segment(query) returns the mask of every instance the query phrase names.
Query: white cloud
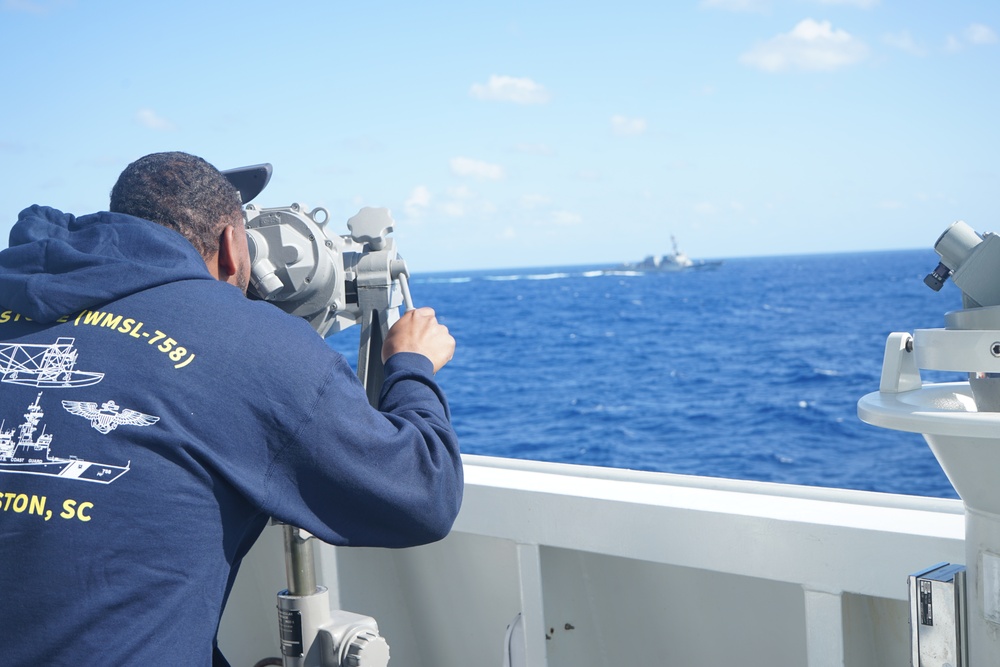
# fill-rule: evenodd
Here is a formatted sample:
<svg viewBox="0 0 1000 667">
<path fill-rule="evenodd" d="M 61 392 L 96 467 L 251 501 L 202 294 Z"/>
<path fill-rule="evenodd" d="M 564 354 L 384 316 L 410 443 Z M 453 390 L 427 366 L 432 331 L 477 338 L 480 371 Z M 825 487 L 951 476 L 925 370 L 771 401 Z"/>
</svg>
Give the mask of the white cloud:
<svg viewBox="0 0 1000 667">
<path fill-rule="evenodd" d="M 996 43 L 998 39 L 996 34 L 990 27 L 983 24 L 972 24 L 965 29 L 965 38 L 972 44 L 980 45 Z"/>
<path fill-rule="evenodd" d="M 550 198 L 539 194 L 528 194 L 521 197 L 520 202 L 522 207 L 528 209 L 532 209 L 547 205 L 551 203 Z"/>
<path fill-rule="evenodd" d="M 414 217 L 419 217 L 427 208 L 430 204 L 432 198 L 429 189 L 422 185 L 415 187 L 404 203 L 404 209 L 409 216 Z"/>
<path fill-rule="evenodd" d="M 481 100 L 511 102 L 518 104 L 544 104 L 550 100 L 550 94 L 543 86 L 528 78 L 520 78 L 498 75 L 492 75 L 486 84 L 473 84 L 470 90 L 470 94 L 477 99 Z"/>
<path fill-rule="evenodd" d="M 883 36 L 882 41 L 886 44 L 892 47 L 913 55 L 921 56 L 926 54 L 926 50 L 914 40 L 908 31 L 904 30 L 897 33 L 888 33 Z"/>
<path fill-rule="evenodd" d="M 441 204 L 441 210 L 447 215 L 451 217 L 462 217 L 466 215 L 469 206 L 475 203 L 473 200 L 477 197 L 476 193 L 464 186 L 449 187 L 446 191 L 448 199 Z"/>
<path fill-rule="evenodd" d="M 713 215 L 718 212 L 718 208 L 713 204 L 709 202 L 702 202 L 694 205 L 693 209 L 697 214 L 702 215 Z"/>
<path fill-rule="evenodd" d="M 460 202 L 451 201 L 453 202 L 446 202 L 440 209 L 447 215 L 451 217 L 462 217 L 465 215 L 466 209 L 464 205 Z"/>
<path fill-rule="evenodd" d="M 467 218 L 472 217 L 482 219 L 494 215 L 497 210 L 497 206 L 477 192 L 463 185 L 446 189 L 445 197 L 435 203 L 434 210 L 450 217 Z"/>
<path fill-rule="evenodd" d="M 502 166 L 485 162 L 462 157 L 451 158 L 450 165 L 453 173 L 460 176 L 469 176 L 484 180 L 502 180 L 505 176 L 505 172 Z"/>
<path fill-rule="evenodd" d="M 462 185 L 455 187 L 450 187 L 446 190 L 448 195 L 453 198 L 466 200 L 475 198 L 477 194 L 466 186 Z"/>
<path fill-rule="evenodd" d="M 612 131 L 617 136 L 634 136 L 639 135 L 645 132 L 647 125 L 645 119 L 639 118 L 630 118 L 620 115 L 615 115 L 611 117 Z"/>
<path fill-rule="evenodd" d="M 869 9 L 874 7 L 879 4 L 879 0 L 816 0 L 819 4 L 826 5 L 846 5 L 855 6 L 862 9 Z"/>
<path fill-rule="evenodd" d="M 142 125 L 150 129 L 161 131 L 167 131 L 175 129 L 175 126 L 168 120 L 159 115 L 151 109 L 143 108 L 136 113 L 136 120 Z"/>
<path fill-rule="evenodd" d="M 3 0 L 1 7 L 3 10 L 41 15 L 49 14 L 55 11 L 71 5 L 70 0 Z"/>
<path fill-rule="evenodd" d="M 561 210 L 551 212 L 551 219 L 554 224 L 560 226 L 571 226 L 580 224 L 582 221 L 582 217 L 578 214 L 569 211 Z"/>
<path fill-rule="evenodd" d="M 963 32 L 961 38 L 954 35 L 948 35 L 946 39 L 945 50 L 951 52 L 956 52 L 960 51 L 969 45 L 977 46 L 993 44 L 997 42 L 998 38 L 996 32 L 990 27 L 984 24 L 972 23 Z"/>
<path fill-rule="evenodd" d="M 384 150 L 384 146 L 376 139 L 366 136 L 358 136 L 342 140 L 340 143 L 345 149 L 360 152 L 372 153 Z"/>
<path fill-rule="evenodd" d="M 549 145 L 542 143 L 519 143 L 515 145 L 514 150 L 520 153 L 531 155 L 548 156 L 552 155 L 555 153 Z"/>
<path fill-rule="evenodd" d="M 740 12 L 765 12 L 769 10 L 771 5 L 770 0 L 701 0 L 700 6 L 704 8 L 717 9 Z"/>
<path fill-rule="evenodd" d="M 812 19 L 805 19 L 799 23 L 788 33 L 780 34 L 766 42 L 759 44 L 739 58 L 746 65 L 770 72 L 775 72 L 793 69 L 816 71 L 828 71 L 855 64 L 867 57 L 869 48 L 862 42 L 845 31 L 833 28 L 829 21 L 818 22 Z"/>
</svg>

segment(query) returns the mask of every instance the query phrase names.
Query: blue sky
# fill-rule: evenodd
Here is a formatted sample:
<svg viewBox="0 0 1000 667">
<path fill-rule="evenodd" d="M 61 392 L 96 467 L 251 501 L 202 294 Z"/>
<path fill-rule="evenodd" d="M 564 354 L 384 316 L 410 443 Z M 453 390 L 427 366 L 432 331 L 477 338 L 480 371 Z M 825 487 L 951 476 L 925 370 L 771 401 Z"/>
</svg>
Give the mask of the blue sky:
<svg viewBox="0 0 1000 667">
<path fill-rule="evenodd" d="M 279 207 L 295 202 L 328 208 L 336 231 L 362 206 L 388 206 L 397 220 L 397 241 L 413 272 L 619 262 L 669 250 L 672 234 L 690 256 L 706 258 L 930 247 L 949 222 L 962 218 L 979 231 L 1000 231 L 997 217 L 1000 168 L 1000 2 L 879 0 L 727 0 L 580 2 L 342 2 L 338 0 L 117 2 L 94 0 L 0 0 L 0 225 L 3 239 L 21 209 L 37 202 L 79 214 L 107 208 L 107 193 L 125 164 L 151 151 L 182 150 L 201 155 L 221 169 L 262 162 L 274 164 L 274 178 L 256 204 Z"/>
</svg>

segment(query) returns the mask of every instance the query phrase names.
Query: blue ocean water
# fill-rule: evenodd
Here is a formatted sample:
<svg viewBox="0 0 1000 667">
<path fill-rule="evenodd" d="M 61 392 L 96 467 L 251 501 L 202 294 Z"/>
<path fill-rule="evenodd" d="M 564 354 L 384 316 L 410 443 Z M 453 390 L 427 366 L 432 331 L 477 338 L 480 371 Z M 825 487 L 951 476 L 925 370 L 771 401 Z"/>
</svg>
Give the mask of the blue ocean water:
<svg viewBox="0 0 1000 667">
<path fill-rule="evenodd" d="M 411 287 L 415 304 L 432 306 L 459 342 L 454 361 L 439 373 L 465 453 L 941 497 L 957 497 L 921 436 L 877 428 L 859 421 L 855 410 L 859 397 L 878 389 L 885 339 L 890 332 L 942 327 L 944 312 L 960 308 L 960 292 L 950 284 L 936 294 L 921 281 L 939 260 L 933 251 L 907 251 L 726 260 L 718 270 L 668 274 L 607 273 L 604 267 L 566 267 L 505 271 L 501 270 L 412 276 Z M 334 347 L 355 358 L 356 334 L 349 330 L 329 339 Z M 962 380 L 961 374 L 924 374 L 925 382 Z"/>
</svg>

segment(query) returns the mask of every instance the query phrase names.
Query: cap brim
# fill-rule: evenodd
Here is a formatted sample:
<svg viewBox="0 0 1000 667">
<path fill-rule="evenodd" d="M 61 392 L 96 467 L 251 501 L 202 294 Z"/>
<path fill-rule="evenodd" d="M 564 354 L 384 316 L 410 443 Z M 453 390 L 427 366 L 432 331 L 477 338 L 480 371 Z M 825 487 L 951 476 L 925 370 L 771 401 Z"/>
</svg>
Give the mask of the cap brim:
<svg viewBox="0 0 1000 667">
<path fill-rule="evenodd" d="M 265 187 L 269 181 L 272 171 L 272 166 L 269 162 L 261 164 L 225 170 L 221 172 L 239 192 L 244 205 L 253 200 Z"/>
</svg>

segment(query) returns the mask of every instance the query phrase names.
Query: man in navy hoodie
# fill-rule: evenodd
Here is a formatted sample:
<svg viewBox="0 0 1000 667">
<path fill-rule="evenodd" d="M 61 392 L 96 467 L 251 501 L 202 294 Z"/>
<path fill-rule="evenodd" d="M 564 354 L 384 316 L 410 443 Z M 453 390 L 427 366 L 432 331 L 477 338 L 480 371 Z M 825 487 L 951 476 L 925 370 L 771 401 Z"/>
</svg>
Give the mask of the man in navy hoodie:
<svg viewBox="0 0 1000 667">
<path fill-rule="evenodd" d="M 113 189 L 110 211 L 78 217 L 35 205 L 22 212 L 0 257 L 0 656 L 4 665 L 204 665 L 224 663 L 214 646 L 220 616 L 241 560 L 271 517 L 302 528 L 334 545 L 405 547 L 439 540 L 449 532 L 461 502 L 463 478 L 458 444 L 435 372 L 452 358 L 454 341 L 429 308 L 407 312 L 388 333 L 383 349 L 385 381 L 378 409 L 373 409 L 351 368 L 305 323 L 264 302 L 245 299 L 250 265 L 238 191 L 208 162 L 181 152 L 149 155 L 128 166 Z"/>
</svg>

